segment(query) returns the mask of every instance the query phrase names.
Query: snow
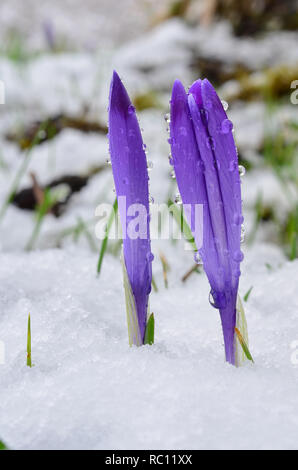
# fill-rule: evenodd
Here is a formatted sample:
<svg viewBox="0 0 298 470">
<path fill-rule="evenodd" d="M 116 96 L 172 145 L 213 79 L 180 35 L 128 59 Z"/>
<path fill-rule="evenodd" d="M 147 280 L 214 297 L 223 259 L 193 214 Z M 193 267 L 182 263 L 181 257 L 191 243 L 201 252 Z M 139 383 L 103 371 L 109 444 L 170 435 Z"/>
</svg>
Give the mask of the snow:
<svg viewBox="0 0 298 470">
<path fill-rule="evenodd" d="M 20 449 L 100 449 L 235 448 L 296 448 L 298 369 L 291 362 L 291 343 L 297 339 L 298 324 L 296 286 L 287 280 L 296 277 L 298 262 L 287 263 L 277 249 L 267 245 L 248 253 L 242 267 L 241 294 L 254 286 L 246 308 L 250 334 L 250 344 L 255 363 L 238 370 L 224 363 L 222 341 L 218 314 L 208 303 L 208 285 L 203 275 L 195 275 L 184 285 L 180 279 L 190 254 L 185 254 L 182 243 L 179 249 L 164 246 L 171 266 L 168 291 L 163 287 L 161 270 L 157 259 L 154 264 L 159 292 L 151 295 L 151 308 L 156 318 L 156 343 L 154 347 L 128 348 L 120 262 L 112 256 L 106 257 L 101 279 L 95 277 L 95 256 L 77 249 L 41 251 L 30 254 L 3 254 L 0 269 L 0 295 L 2 310 L 0 325 L 1 337 L 6 349 L 6 364 L 1 367 L 1 432 L 10 447 Z M 35 365 L 32 369 L 26 368 L 26 320 L 30 310 L 32 327 L 32 358 Z M 265 265 L 266 261 L 274 267 L 269 273 Z"/>
<path fill-rule="evenodd" d="M 26 253 L 24 249 L 33 231 L 36 215 L 10 206 L 0 226 L 0 346 L 5 345 L 5 361 L 0 360 L 0 439 L 14 449 L 297 449 L 298 400 L 297 347 L 298 316 L 297 283 L 298 261 L 288 262 L 279 246 L 267 242 L 276 238 L 272 224 L 260 229 L 252 246 L 244 246 L 245 259 L 241 267 L 240 293 L 242 297 L 253 287 L 248 302 L 244 303 L 249 329 L 250 347 L 255 363 L 236 369 L 224 362 L 224 349 L 218 312 L 208 304 L 209 286 L 204 274 L 193 274 L 184 284 L 180 279 L 193 266 L 193 253 L 185 250 L 184 242 L 152 241 L 153 273 L 159 290 L 151 294 L 150 305 L 156 320 L 155 345 L 129 349 L 121 266 L 117 255 L 106 254 L 100 278 L 95 275 L 100 241 L 95 238 L 95 209 L 99 203 L 114 202 L 111 168 L 107 164 L 105 170 L 91 177 L 87 186 L 73 196 L 64 215 L 57 219 L 50 214 L 45 218 L 34 251 Z M 25 44 L 41 53 L 27 63 L 16 63 L 0 56 L 0 79 L 5 82 L 6 104 L 0 107 L 0 204 L 4 200 L 25 154 L 14 144 L 7 142 L 5 134 L 20 125 L 61 113 L 79 117 L 86 109 L 88 119 L 106 123 L 109 82 L 114 67 L 120 73 L 131 96 L 154 90 L 162 106 L 138 113 L 149 158 L 153 163 L 150 179 L 150 192 L 156 203 L 163 203 L 176 192 L 176 183 L 170 176 L 168 137 L 163 115 L 168 110 L 171 84 L 175 78 L 180 78 L 187 88 L 197 76 L 192 66 L 194 57 L 200 56 L 240 63 L 252 69 L 297 61 L 297 33 L 268 34 L 257 39 L 234 39 L 227 23 L 217 23 L 207 30 L 200 26 L 190 27 L 178 20 L 171 20 L 152 28 L 152 18 L 138 0 L 121 0 L 113 10 L 110 0 L 101 2 L 100 16 L 94 13 L 98 2 L 85 0 L 83 23 L 78 27 L 76 22 L 82 7 L 78 0 L 40 3 L 32 0 L 16 7 L 16 0 L 4 1 L 0 5 L 1 37 L 17 22 L 21 32 L 26 32 Z M 228 113 L 234 124 L 236 141 L 242 155 L 255 165 L 245 176 L 242 185 L 246 232 L 250 234 L 254 223 L 254 205 L 259 194 L 281 215 L 289 209 L 289 202 L 282 185 L 270 168 L 263 169 L 259 152 L 264 139 L 266 112 L 264 102 L 238 103 L 231 103 Z M 33 149 L 29 167 L 20 183 L 20 190 L 31 184 L 29 172 L 34 172 L 41 185 L 66 174 L 85 175 L 94 167 L 104 164 L 108 156 L 107 136 L 66 129 L 53 139 Z M 71 46 L 59 54 L 52 54 L 46 49 L 41 31 L 44 18 L 52 20 L 58 36 L 64 35 Z M 297 122 L 297 111 L 288 101 L 272 117 L 272 133 L 290 119 Z M 64 231 L 76 225 L 81 217 L 86 223 L 93 241 L 91 246 L 86 237 L 62 236 Z M 33 369 L 26 367 L 26 326 L 29 311 L 31 315 Z M 160 251 L 169 261 L 169 289 L 164 288 Z M 150 11 L 156 0 L 146 3 Z M 233 87 L 229 81 L 221 91 Z"/>
</svg>

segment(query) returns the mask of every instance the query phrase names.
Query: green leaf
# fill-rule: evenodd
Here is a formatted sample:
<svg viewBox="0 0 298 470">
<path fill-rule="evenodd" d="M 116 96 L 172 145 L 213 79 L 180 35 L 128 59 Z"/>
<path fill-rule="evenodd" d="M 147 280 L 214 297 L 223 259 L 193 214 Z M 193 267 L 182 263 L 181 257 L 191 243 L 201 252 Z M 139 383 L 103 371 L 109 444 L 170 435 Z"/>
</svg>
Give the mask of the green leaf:
<svg viewBox="0 0 298 470">
<path fill-rule="evenodd" d="M 154 340 L 155 324 L 154 315 L 152 312 L 148 319 L 146 327 L 145 335 L 144 344 L 148 344 L 150 345 L 154 344 Z"/>
<path fill-rule="evenodd" d="M 35 135 L 23 159 L 18 171 L 17 171 L 14 179 L 11 186 L 8 194 L 1 208 L 0 213 L 0 223 L 4 216 L 9 205 L 12 201 L 18 189 L 21 180 L 28 168 L 32 155 L 32 151 L 37 144 L 41 141 L 41 135 L 45 129 L 49 121 L 44 121 L 40 126 Z"/>
<path fill-rule="evenodd" d="M 8 450 L 8 449 L 4 443 L 0 440 L 0 450 Z"/>
<path fill-rule="evenodd" d="M 251 293 L 253 289 L 253 286 L 250 287 L 250 288 L 244 296 L 244 298 L 243 298 L 245 302 L 247 302 Z"/>
<path fill-rule="evenodd" d="M 130 346 L 134 345 L 138 346 L 142 346 L 142 340 L 139 325 L 137 313 L 134 296 L 130 283 L 127 272 L 124 257 L 122 250 L 121 262 L 122 260 L 123 273 L 124 285 L 126 304 L 126 309 L 128 330 L 129 342 Z"/>
<path fill-rule="evenodd" d="M 246 359 L 254 362 L 249 349 L 248 332 L 247 327 L 247 323 L 243 306 L 240 298 L 238 294 L 237 305 L 236 321 L 235 334 L 235 361 L 237 367 L 242 366 Z"/>
<path fill-rule="evenodd" d="M 106 228 L 106 234 L 102 242 L 100 251 L 99 256 L 97 268 L 97 273 L 99 276 L 101 269 L 103 260 L 105 253 L 107 249 L 109 233 L 110 231 L 118 209 L 118 203 L 117 198 L 116 198 L 113 205 L 112 210 L 109 217 Z"/>
</svg>

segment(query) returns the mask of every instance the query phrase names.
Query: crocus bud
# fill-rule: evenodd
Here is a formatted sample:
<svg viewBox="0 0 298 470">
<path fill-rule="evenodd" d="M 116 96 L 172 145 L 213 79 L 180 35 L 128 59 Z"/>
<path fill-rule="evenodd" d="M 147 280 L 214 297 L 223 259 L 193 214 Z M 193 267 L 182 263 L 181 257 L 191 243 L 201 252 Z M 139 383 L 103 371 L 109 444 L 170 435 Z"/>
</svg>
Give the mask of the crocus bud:
<svg viewBox="0 0 298 470">
<path fill-rule="evenodd" d="M 220 310 L 225 346 L 226 360 L 235 365 L 235 343 L 236 305 L 240 271 L 240 263 L 244 257 L 240 249 L 241 227 L 243 220 L 241 205 L 241 189 L 237 153 L 232 132 L 233 127 L 216 92 L 207 79 L 196 81 L 191 87 L 187 95 L 182 84 L 178 80 L 174 84 L 171 103 L 171 122 L 170 127 L 173 162 L 178 186 L 184 205 L 203 204 L 203 242 L 198 245 L 198 250 L 211 286 L 210 298 L 212 305 Z M 194 237 L 197 242 L 200 231 L 198 227 L 193 227 L 192 221 L 188 220 L 193 232 Z M 189 217 L 189 212 L 185 214 Z"/>
<path fill-rule="evenodd" d="M 143 141 L 135 110 L 125 88 L 116 72 L 114 72 L 110 90 L 109 113 L 109 140 L 111 160 L 123 237 L 124 283 L 125 287 L 129 336 L 131 344 L 140 345 L 144 343 L 147 321 L 148 300 L 151 289 L 152 273 L 152 258 L 149 228 L 149 197 L 147 164 Z"/>
</svg>

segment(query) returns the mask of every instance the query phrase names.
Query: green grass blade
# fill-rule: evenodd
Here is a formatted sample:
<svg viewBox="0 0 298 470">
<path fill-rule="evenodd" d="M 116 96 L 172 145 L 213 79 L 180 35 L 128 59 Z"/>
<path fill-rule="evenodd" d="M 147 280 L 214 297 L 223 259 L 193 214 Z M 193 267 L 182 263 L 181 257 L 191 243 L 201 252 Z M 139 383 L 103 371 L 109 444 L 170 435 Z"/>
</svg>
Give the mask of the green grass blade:
<svg viewBox="0 0 298 470">
<path fill-rule="evenodd" d="M 106 229 L 106 233 L 101 245 L 97 267 L 97 273 L 99 276 L 101 269 L 103 260 L 105 253 L 107 249 L 109 233 L 111 229 L 112 225 L 117 213 L 118 207 L 118 203 L 117 198 L 116 198 L 113 205 L 112 210 L 107 223 Z"/>
<path fill-rule="evenodd" d="M 27 366 L 31 368 L 32 367 L 31 352 L 31 322 L 30 315 L 29 313 L 28 320 L 27 338 Z"/>
<path fill-rule="evenodd" d="M 155 323 L 154 315 L 152 312 L 148 319 L 146 327 L 144 342 L 145 346 L 146 344 L 153 345 L 154 343 Z"/>
<path fill-rule="evenodd" d="M 31 144 L 28 148 L 25 155 L 21 165 L 15 176 L 10 188 L 8 195 L 5 199 L 0 211 L 0 223 L 4 216 L 9 205 L 12 201 L 18 189 L 20 182 L 28 167 L 32 156 L 32 151 L 35 146 L 39 143 L 40 139 L 40 133 L 44 131 L 47 125 L 47 120 L 41 124 L 34 137 Z"/>
<path fill-rule="evenodd" d="M 246 303 L 247 302 L 253 289 L 253 286 L 250 287 L 250 288 L 244 296 L 243 299 Z"/>
<path fill-rule="evenodd" d="M 235 331 L 240 344 L 241 344 L 241 346 L 247 359 L 253 362 L 255 362 L 254 361 L 249 350 L 247 345 L 244 339 L 239 330 L 235 327 Z"/>
<path fill-rule="evenodd" d="M 237 304 L 236 326 L 235 329 L 235 351 L 236 367 L 242 366 L 246 359 L 254 362 L 249 349 L 248 331 L 247 327 L 247 323 L 243 306 L 240 298 L 238 295 Z"/>
</svg>

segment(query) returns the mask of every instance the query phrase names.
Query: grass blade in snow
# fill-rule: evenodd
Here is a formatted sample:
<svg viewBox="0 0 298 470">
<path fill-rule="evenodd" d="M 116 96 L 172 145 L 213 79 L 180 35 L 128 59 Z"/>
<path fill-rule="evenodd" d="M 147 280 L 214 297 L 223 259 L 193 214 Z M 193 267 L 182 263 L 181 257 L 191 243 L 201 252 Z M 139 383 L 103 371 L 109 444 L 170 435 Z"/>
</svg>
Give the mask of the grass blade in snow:
<svg viewBox="0 0 298 470">
<path fill-rule="evenodd" d="M 113 205 L 112 210 L 107 223 L 106 230 L 106 234 L 102 242 L 98 261 L 97 270 L 97 274 L 99 275 L 101 270 L 103 259 L 107 248 L 108 242 L 109 233 L 111 229 L 114 220 L 116 216 L 118 207 L 118 203 L 117 198 L 116 198 Z"/>
<path fill-rule="evenodd" d="M 32 367 L 31 352 L 31 323 L 30 314 L 29 314 L 28 318 L 28 322 L 27 339 L 27 366 L 31 368 Z"/>
<path fill-rule="evenodd" d="M 19 186 L 20 182 L 26 171 L 29 165 L 32 156 L 32 152 L 33 148 L 37 145 L 41 138 L 41 135 L 45 129 L 47 125 L 47 120 L 40 125 L 40 126 L 32 142 L 25 155 L 21 165 L 15 176 L 8 194 L 4 202 L 0 212 L 0 223 L 3 218 L 9 205 L 13 199 L 16 193 Z"/>
</svg>

